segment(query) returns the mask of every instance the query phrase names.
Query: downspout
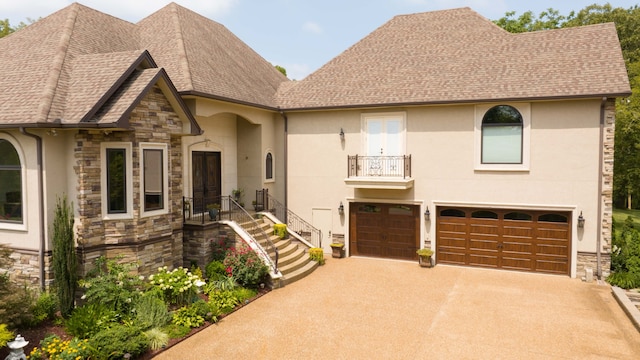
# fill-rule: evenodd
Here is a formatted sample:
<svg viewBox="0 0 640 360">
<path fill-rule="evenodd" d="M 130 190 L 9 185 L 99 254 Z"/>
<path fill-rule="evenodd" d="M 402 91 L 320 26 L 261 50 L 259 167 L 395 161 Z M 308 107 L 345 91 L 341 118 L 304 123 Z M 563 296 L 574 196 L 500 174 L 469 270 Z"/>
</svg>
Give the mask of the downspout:
<svg viewBox="0 0 640 360">
<path fill-rule="evenodd" d="M 596 254 L 597 262 L 596 271 L 597 277 L 600 281 L 602 278 L 601 256 L 602 227 L 602 213 L 603 201 L 602 196 L 604 175 L 603 172 L 604 150 L 604 136 L 605 114 L 605 108 L 607 100 L 607 97 L 603 97 L 601 102 L 599 132 L 599 156 L 598 191 L 597 223 L 597 237 Z"/>
<path fill-rule="evenodd" d="M 45 291 L 45 263 L 44 259 L 45 239 L 45 227 L 44 218 L 45 214 L 44 209 L 44 196 L 43 173 L 43 164 L 42 139 L 40 136 L 27 132 L 24 127 L 20 127 L 20 132 L 24 135 L 35 139 L 37 148 L 37 161 L 38 183 L 39 211 L 40 244 L 39 253 L 40 283 L 41 290 Z"/>
<path fill-rule="evenodd" d="M 285 111 L 279 110 L 280 114 L 284 120 L 284 203 L 285 209 L 288 209 L 288 118 L 284 112 Z M 285 219 L 285 223 L 287 223 L 287 219 Z M 285 212 L 285 218 L 286 216 L 286 210 Z"/>
</svg>

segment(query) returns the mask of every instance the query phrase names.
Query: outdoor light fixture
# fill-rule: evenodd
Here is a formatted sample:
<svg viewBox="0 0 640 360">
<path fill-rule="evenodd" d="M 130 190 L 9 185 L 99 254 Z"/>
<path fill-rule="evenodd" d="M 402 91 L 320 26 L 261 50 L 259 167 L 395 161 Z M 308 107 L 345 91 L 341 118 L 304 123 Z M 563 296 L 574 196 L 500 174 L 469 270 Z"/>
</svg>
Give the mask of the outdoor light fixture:
<svg viewBox="0 0 640 360">
<path fill-rule="evenodd" d="M 578 217 L 578 228 L 584 228 L 585 219 L 582 214 L 582 210 L 580 214 Z"/>
<path fill-rule="evenodd" d="M 338 208 L 338 211 L 340 215 L 343 215 L 344 213 L 344 206 L 342 202 L 340 202 L 340 204 Z"/>
<path fill-rule="evenodd" d="M 339 135 L 342 142 L 343 141 L 345 140 L 345 134 L 342 128 L 341 127 Z"/>
<path fill-rule="evenodd" d="M 430 212 L 428 207 L 427 207 L 424 214 L 425 220 L 426 221 L 430 221 Z"/>
</svg>

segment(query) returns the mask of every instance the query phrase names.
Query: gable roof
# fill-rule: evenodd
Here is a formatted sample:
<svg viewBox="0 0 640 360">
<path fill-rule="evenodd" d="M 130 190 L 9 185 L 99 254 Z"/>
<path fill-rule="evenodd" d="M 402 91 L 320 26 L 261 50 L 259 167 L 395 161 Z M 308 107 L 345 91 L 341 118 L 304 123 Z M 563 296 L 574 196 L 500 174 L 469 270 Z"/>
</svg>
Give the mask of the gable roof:
<svg viewBox="0 0 640 360">
<path fill-rule="evenodd" d="M 577 97 L 626 96 L 631 91 L 615 27 L 612 23 L 572 28 L 516 34 L 510 34 L 467 7 L 395 17 L 303 80 L 292 85 L 282 86 L 278 96 L 281 107 L 289 110 L 298 109 L 425 104 L 566 98 Z"/>
<path fill-rule="evenodd" d="M 145 68 L 164 67 L 162 81 L 168 83 L 164 89 L 246 104 L 275 109 L 275 94 L 280 83 L 287 80 L 278 70 L 259 56 L 222 26 L 174 3 L 170 4 L 136 25 L 75 3 L 19 31 L 0 39 L 0 83 L 6 91 L 0 92 L 0 127 L 28 126 L 69 126 L 85 124 L 134 72 L 137 67 Z M 176 106 L 187 110 L 180 98 Z M 191 114 L 186 111 L 191 121 L 195 123 Z"/>
</svg>

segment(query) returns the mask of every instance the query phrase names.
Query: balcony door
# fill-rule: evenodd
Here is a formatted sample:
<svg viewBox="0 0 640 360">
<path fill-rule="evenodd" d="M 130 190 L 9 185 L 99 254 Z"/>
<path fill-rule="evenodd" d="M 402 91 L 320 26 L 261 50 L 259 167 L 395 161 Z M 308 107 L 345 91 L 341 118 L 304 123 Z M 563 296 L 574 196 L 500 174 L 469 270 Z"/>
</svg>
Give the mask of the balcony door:
<svg viewBox="0 0 640 360">
<path fill-rule="evenodd" d="M 206 206 L 210 204 L 219 203 L 221 194 L 221 152 L 210 152 L 194 151 L 192 154 L 193 198 L 194 205 L 193 212 L 202 212 L 206 211 Z"/>
<path fill-rule="evenodd" d="M 404 113 L 370 115 L 364 117 L 364 124 L 367 162 L 364 165 L 365 176 L 372 176 L 383 175 L 390 176 L 402 176 L 404 169 L 402 163 L 398 157 L 405 156 L 405 124 Z"/>
</svg>

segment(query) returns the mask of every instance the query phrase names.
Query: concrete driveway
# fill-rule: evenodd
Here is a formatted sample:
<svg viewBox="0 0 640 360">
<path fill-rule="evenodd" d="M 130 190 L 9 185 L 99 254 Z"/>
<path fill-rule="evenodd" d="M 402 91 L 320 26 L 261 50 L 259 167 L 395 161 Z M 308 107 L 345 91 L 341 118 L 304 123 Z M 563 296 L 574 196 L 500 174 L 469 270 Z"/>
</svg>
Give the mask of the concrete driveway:
<svg viewBox="0 0 640 360">
<path fill-rule="evenodd" d="M 328 259 L 326 264 L 304 279 L 281 289 L 275 290 L 190 338 L 158 355 L 155 359 L 457 359 L 640 359 L 640 335 L 612 296 L 609 286 L 585 283 L 565 277 L 447 266 L 439 265 L 432 269 L 420 268 L 417 263 L 358 258 Z"/>
</svg>

